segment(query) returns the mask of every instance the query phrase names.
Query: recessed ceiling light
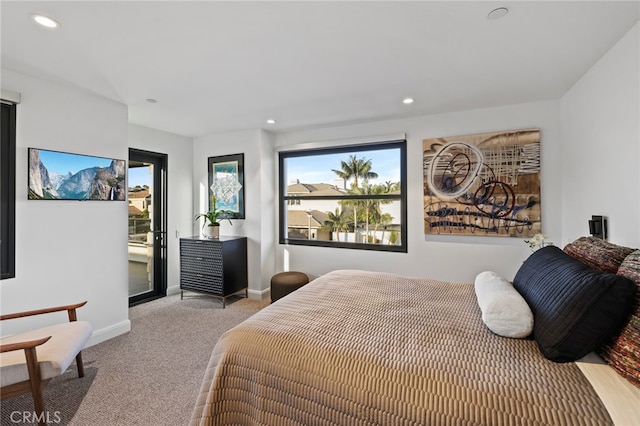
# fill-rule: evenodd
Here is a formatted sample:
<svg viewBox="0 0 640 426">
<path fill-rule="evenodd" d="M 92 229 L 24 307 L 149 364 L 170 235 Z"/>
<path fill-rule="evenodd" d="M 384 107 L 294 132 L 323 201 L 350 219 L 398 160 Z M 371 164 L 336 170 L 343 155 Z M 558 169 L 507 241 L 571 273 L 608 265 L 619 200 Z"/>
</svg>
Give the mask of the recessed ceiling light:
<svg viewBox="0 0 640 426">
<path fill-rule="evenodd" d="M 36 23 L 48 28 L 57 28 L 59 25 L 59 23 L 53 19 L 49 17 L 43 15 L 37 14 L 33 14 L 32 17 Z"/>
<path fill-rule="evenodd" d="M 272 119 L 267 119 L 266 122 L 268 124 L 275 124 L 276 122 L 276 120 Z"/>
<path fill-rule="evenodd" d="M 405 98 L 404 100 L 403 98 L 403 103 L 406 104 L 411 104 L 415 101 L 414 100 L 413 98 Z"/>
<path fill-rule="evenodd" d="M 491 11 L 487 16 L 488 19 L 494 20 L 499 19 L 503 17 L 508 14 L 509 10 L 505 7 L 500 7 Z"/>
<path fill-rule="evenodd" d="M 150 103 L 154 104 L 158 102 L 157 100 L 152 98 L 149 98 L 145 100 L 149 103 Z"/>
</svg>

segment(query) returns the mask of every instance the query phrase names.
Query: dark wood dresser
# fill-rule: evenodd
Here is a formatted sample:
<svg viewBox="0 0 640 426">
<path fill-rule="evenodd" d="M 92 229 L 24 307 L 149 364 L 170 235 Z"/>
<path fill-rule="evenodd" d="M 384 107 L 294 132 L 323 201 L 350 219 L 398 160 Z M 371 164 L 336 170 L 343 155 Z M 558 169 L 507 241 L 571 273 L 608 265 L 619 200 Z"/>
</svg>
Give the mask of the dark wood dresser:
<svg viewBox="0 0 640 426">
<path fill-rule="evenodd" d="M 181 300 L 185 290 L 207 294 L 222 299 L 223 309 L 226 305 L 226 298 L 243 290 L 248 297 L 247 246 L 247 237 L 239 237 L 221 236 L 217 239 L 210 239 L 194 237 L 180 239 L 180 278 Z"/>
</svg>

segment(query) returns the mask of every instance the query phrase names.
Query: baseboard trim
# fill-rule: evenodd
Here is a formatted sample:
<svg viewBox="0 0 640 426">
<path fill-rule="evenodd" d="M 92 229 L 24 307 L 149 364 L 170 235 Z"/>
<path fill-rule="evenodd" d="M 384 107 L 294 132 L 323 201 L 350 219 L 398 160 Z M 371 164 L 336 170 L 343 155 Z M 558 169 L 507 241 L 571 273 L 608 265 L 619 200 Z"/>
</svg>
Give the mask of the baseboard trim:
<svg viewBox="0 0 640 426">
<path fill-rule="evenodd" d="M 108 340 L 125 333 L 129 332 L 131 329 L 131 323 L 128 319 L 121 322 L 99 330 L 93 332 L 93 333 L 85 347 L 89 347 Z"/>
<path fill-rule="evenodd" d="M 248 292 L 249 298 L 254 299 L 265 299 L 269 297 L 270 295 L 270 288 L 268 288 L 261 290 L 257 290 L 249 289 Z"/>
<path fill-rule="evenodd" d="M 180 287 L 178 286 L 172 286 L 167 288 L 166 295 L 169 296 L 180 293 Z"/>
<path fill-rule="evenodd" d="M 267 289 L 260 290 L 248 289 L 249 298 L 256 299 L 264 299 L 270 296 L 270 288 L 265 288 Z M 167 289 L 167 296 L 176 294 L 180 294 L 180 286 L 174 286 Z"/>
</svg>

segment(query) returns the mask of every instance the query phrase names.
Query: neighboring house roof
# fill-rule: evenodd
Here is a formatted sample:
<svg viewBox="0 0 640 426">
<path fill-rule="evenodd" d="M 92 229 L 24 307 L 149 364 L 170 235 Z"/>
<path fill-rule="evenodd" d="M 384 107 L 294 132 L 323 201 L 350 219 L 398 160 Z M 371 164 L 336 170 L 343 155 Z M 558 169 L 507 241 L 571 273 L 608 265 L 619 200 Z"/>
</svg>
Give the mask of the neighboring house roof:
<svg viewBox="0 0 640 426">
<path fill-rule="evenodd" d="M 309 226 L 309 217 L 306 211 L 300 210 L 289 210 L 287 218 L 288 227 L 292 227 L 305 228 Z M 311 215 L 310 226 L 313 228 L 317 228 L 321 227 L 328 218 L 328 216 L 326 213 L 316 210 L 312 210 Z"/>
<path fill-rule="evenodd" d="M 139 209 L 136 207 L 132 205 L 129 205 L 128 208 L 128 215 L 131 216 L 142 216 L 143 214 L 143 212 Z"/>
<path fill-rule="evenodd" d="M 287 191 L 288 195 L 313 195 L 317 196 L 336 195 L 344 195 L 344 192 L 334 185 L 330 184 L 323 183 L 311 184 L 297 183 L 288 186 Z"/>
<path fill-rule="evenodd" d="M 287 191 L 288 195 L 297 194 L 308 194 L 312 192 L 311 185 L 305 184 L 297 183 L 288 186 Z"/>
<path fill-rule="evenodd" d="M 144 189 L 144 190 L 133 192 L 129 192 L 128 195 L 129 198 L 146 198 L 150 196 L 149 190 L 148 189 Z"/>
</svg>

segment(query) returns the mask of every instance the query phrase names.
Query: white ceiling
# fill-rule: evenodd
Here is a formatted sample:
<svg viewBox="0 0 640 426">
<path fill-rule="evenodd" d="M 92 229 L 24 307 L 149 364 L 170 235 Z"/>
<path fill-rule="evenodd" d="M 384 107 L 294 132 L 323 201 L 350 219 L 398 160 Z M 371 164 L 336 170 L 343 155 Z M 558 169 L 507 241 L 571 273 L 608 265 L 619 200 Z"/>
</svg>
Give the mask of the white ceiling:
<svg viewBox="0 0 640 426">
<path fill-rule="evenodd" d="M 104 1 L 38 2 L 1 0 L 2 67 L 58 82 L 71 83 L 129 106 L 130 122 L 191 137 L 250 128 L 265 128 L 277 131 L 488 107 L 561 97 L 640 17 L 640 1 L 586 1 L 554 2 L 494 1 L 332 2 Z M 31 20 L 32 13 L 44 13 L 62 24 L 56 31 L 40 27 Z M 511 13 L 499 20 L 487 20 L 487 14 L 498 6 L 507 6 Z M 417 100 L 411 105 L 403 105 L 401 100 L 409 95 Z M 264 123 L 268 117 L 278 120 L 274 126 Z M 159 100 L 156 104 L 146 102 L 147 97 Z"/>
</svg>

